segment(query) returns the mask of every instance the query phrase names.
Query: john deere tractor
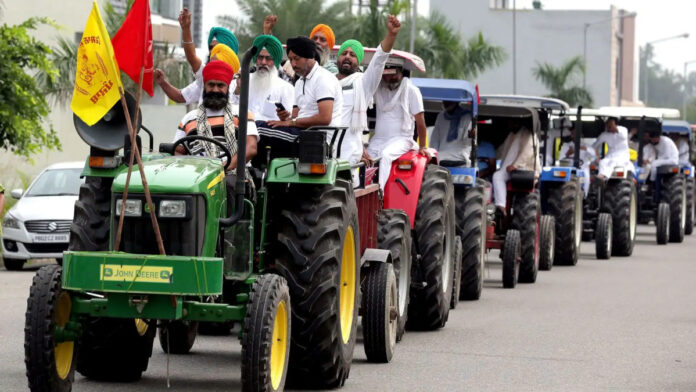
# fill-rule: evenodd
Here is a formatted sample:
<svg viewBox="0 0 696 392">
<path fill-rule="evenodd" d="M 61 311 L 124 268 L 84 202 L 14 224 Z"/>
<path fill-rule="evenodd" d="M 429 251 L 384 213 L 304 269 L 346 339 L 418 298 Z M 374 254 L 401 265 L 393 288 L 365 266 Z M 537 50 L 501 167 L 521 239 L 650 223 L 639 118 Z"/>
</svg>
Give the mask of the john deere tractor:
<svg viewBox="0 0 696 392">
<path fill-rule="evenodd" d="M 156 331 L 159 326 L 161 347 L 168 353 L 186 353 L 192 348 L 198 322 L 237 323 L 242 347 L 242 389 L 246 391 L 282 391 L 286 381 L 300 387 L 330 388 L 342 385 L 348 376 L 356 337 L 361 284 L 360 236 L 357 207 L 348 162 L 329 157 L 325 131 L 306 131 L 301 137 L 325 140 L 299 152 L 299 157 L 273 159 L 262 169 L 245 176 L 245 152 L 250 60 L 258 49 L 252 47 L 243 57 L 236 172 L 227 170 L 233 156 L 225 144 L 200 136 L 188 136 L 172 144 L 160 144 L 160 153 L 142 155 L 145 177 L 133 170 L 125 208 L 121 202 L 128 170 L 124 162 L 130 151 L 121 103 L 116 104 L 101 122 L 89 127 L 76 118 L 76 130 L 92 148 L 84 170 L 85 181 L 76 204 L 69 251 L 65 252 L 63 266 L 52 265 L 41 268 L 34 278 L 26 311 L 25 348 L 27 375 L 31 391 L 70 391 L 76 371 L 92 379 L 122 381 L 139 379 L 148 366 Z M 369 304 L 383 322 L 381 330 L 373 320 L 364 340 L 370 340 L 373 357 L 390 358 L 381 351 L 393 349 L 395 322 L 396 286 L 391 268 L 368 267 L 370 257 L 363 257 L 363 282 L 389 284 L 383 290 L 372 290 Z M 193 141 L 216 144 L 227 158 L 173 155 L 177 147 Z M 166 254 L 160 256 L 150 216 L 156 215 Z M 125 215 L 120 252 L 114 251 L 117 224 L 121 215 Z M 147 207 L 142 180 L 148 181 L 154 208 Z M 389 257 L 376 251 L 379 261 L 388 261 Z"/>
</svg>

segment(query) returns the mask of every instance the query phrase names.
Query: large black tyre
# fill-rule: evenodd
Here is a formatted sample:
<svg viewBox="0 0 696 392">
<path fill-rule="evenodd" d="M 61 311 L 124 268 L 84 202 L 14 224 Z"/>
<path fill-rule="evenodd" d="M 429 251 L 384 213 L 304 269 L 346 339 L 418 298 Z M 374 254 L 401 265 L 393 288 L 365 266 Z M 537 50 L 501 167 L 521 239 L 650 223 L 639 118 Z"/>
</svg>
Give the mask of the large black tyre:
<svg viewBox="0 0 696 392">
<path fill-rule="evenodd" d="M 418 201 L 414 226 L 414 238 L 417 255 L 413 254 L 412 279 L 416 284 L 411 287 L 408 327 L 417 330 L 433 330 L 444 326 L 449 315 L 452 285 L 455 232 L 455 214 L 454 191 L 449 171 L 437 165 L 428 165 L 425 170 Z"/>
<path fill-rule="evenodd" d="M 670 242 L 680 243 L 684 240 L 686 217 L 686 193 L 685 180 L 682 174 L 676 174 L 665 179 L 663 184 L 665 192 L 662 195 L 663 201 L 669 203 L 670 216 L 669 237 Z"/>
<path fill-rule="evenodd" d="M 667 244 L 670 238 L 670 218 L 671 220 L 670 206 L 667 202 L 662 202 L 658 204 L 656 219 L 656 238 L 657 244 L 662 245 Z"/>
<path fill-rule="evenodd" d="M 612 247 L 612 235 L 613 227 L 611 214 L 607 213 L 599 213 L 595 231 L 595 250 L 597 259 L 608 259 L 611 257 Z"/>
<path fill-rule="evenodd" d="M 457 235 L 461 238 L 462 252 L 461 286 L 459 300 L 479 300 L 482 291 L 484 278 L 484 260 L 487 218 L 485 209 L 484 190 L 483 186 L 475 186 L 467 189 L 455 188 L 456 218 Z"/>
<path fill-rule="evenodd" d="M 574 178 L 570 181 L 552 189 L 549 195 L 548 202 L 549 213 L 555 217 L 555 223 L 556 243 L 554 263 L 558 265 L 576 265 L 577 263 L 583 228 L 582 216 L 583 212 L 583 192 L 577 178 Z"/>
<path fill-rule="evenodd" d="M 408 217 L 403 210 L 385 209 L 378 214 L 378 236 L 377 240 L 379 249 L 390 250 L 394 272 L 396 277 L 398 293 L 398 299 L 397 316 L 398 320 L 397 333 L 397 341 L 401 340 L 404 334 L 408 317 L 408 305 L 410 297 L 412 251 L 412 240 L 410 222 Z"/>
<path fill-rule="evenodd" d="M 458 305 L 461 289 L 461 282 L 462 260 L 462 243 L 460 237 L 456 236 L 455 248 L 454 253 L 454 264 L 452 280 L 452 293 L 450 303 L 450 309 L 455 309 Z"/>
<path fill-rule="evenodd" d="M 47 265 L 40 268 L 34 277 L 27 302 L 27 309 L 25 317 L 24 339 L 26 373 L 30 390 L 36 392 L 52 391 L 61 392 L 70 391 L 74 380 L 75 360 L 75 342 L 66 342 L 56 343 L 54 332 L 55 326 L 64 327 L 70 318 L 71 304 L 70 294 L 61 288 L 61 278 L 62 268 L 57 265 Z"/>
<path fill-rule="evenodd" d="M 398 301 L 396 278 L 392 264 L 376 262 L 368 266 L 364 278 L 361 309 L 362 309 L 362 327 L 364 339 L 364 349 L 368 361 L 375 363 L 387 363 L 391 361 L 396 343 L 398 320 L 396 312 Z"/>
<path fill-rule="evenodd" d="M 605 189 L 604 206 L 607 212 L 611 213 L 613 226 L 612 251 L 612 255 L 619 256 L 631 256 L 634 247 L 637 219 L 637 195 L 632 180 L 628 179 L 610 180 L 607 184 Z"/>
<path fill-rule="evenodd" d="M 686 215 L 685 226 L 685 235 L 690 235 L 693 233 L 694 223 L 694 212 L 695 214 L 694 205 L 694 193 L 695 189 L 694 178 L 686 178 Z"/>
<path fill-rule="evenodd" d="M 242 382 L 242 391 L 247 392 L 266 391 L 264 392 L 280 391 L 284 389 L 288 368 L 290 350 L 291 322 L 291 308 L 289 287 L 283 277 L 272 274 L 263 274 L 258 277 L 252 286 L 249 296 L 244 323 L 241 341 L 242 345 L 242 362 L 241 366 Z"/>
<path fill-rule="evenodd" d="M 552 269 L 554 262 L 556 244 L 555 231 L 555 220 L 553 216 L 547 215 L 542 215 L 540 223 L 540 235 L 539 239 L 540 243 L 539 260 L 539 270 L 547 271 Z"/>
<path fill-rule="evenodd" d="M 541 214 L 538 193 L 534 192 L 515 195 L 513 203 L 512 229 L 516 230 L 520 233 L 521 247 L 521 261 L 518 281 L 521 283 L 534 283 L 536 280 L 539 261 L 539 226 Z"/>
<path fill-rule="evenodd" d="M 108 250 L 110 227 L 109 228 L 110 212 L 111 186 L 114 179 L 106 177 L 87 177 L 85 182 L 80 186 L 79 197 L 75 204 L 73 221 L 71 226 L 69 249 L 83 251 L 103 251 Z"/>
<path fill-rule="evenodd" d="M 6 270 L 11 271 L 18 271 L 22 270 L 26 260 L 22 259 L 10 259 L 4 258 L 3 261 Z"/>
<path fill-rule="evenodd" d="M 290 188 L 284 201 L 284 207 L 277 221 L 278 233 L 276 260 L 275 266 L 280 274 L 287 280 L 293 304 L 292 319 L 293 329 L 287 382 L 295 387 L 312 388 L 335 388 L 343 385 L 349 374 L 356 337 L 360 291 L 359 279 L 360 267 L 360 253 L 357 208 L 351 182 L 338 178 L 335 185 L 300 185 Z"/>
<path fill-rule="evenodd" d="M 502 251 L 502 272 L 503 288 L 515 288 L 519 278 L 521 251 L 521 239 L 519 231 L 513 229 L 509 229 L 506 234 Z"/>
<path fill-rule="evenodd" d="M 175 321 L 166 322 L 158 328 L 159 334 L 158 334 L 160 346 L 165 353 L 174 354 L 185 354 L 189 353 L 195 342 L 199 326 L 198 322 L 179 320 L 173 320 Z"/>
</svg>

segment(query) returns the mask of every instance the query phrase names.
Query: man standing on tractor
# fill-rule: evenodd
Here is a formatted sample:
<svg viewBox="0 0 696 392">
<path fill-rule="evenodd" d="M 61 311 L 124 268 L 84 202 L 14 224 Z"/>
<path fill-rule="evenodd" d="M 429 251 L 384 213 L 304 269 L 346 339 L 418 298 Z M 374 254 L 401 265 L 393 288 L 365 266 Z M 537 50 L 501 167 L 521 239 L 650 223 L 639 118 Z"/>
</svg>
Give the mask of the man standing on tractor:
<svg viewBox="0 0 696 392">
<path fill-rule="evenodd" d="M 525 126 L 520 126 L 520 124 L 512 120 L 508 120 L 508 127 L 509 133 L 499 150 L 499 156 L 501 160 L 500 169 L 495 172 L 493 176 L 493 183 L 494 203 L 500 213 L 504 216 L 507 202 L 507 182 L 510 177 L 510 173 L 516 170 L 535 171 L 535 179 L 539 176 L 541 169 L 540 163 L 538 157 L 538 142 L 535 141 L 536 136 Z"/>
<path fill-rule="evenodd" d="M 294 155 L 294 142 L 301 130 L 314 126 L 330 126 L 335 127 L 341 125 L 341 109 L 343 105 L 341 87 L 335 76 L 319 65 L 317 47 L 315 42 L 306 37 L 299 37 L 288 39 L 287 44 L 288 57 L 296 74 L 300 75 L 300 79 L 295 83 L 295 104 L 290 113 L 287 108 L 276 111 L 280 121 L 259 122 L 257 126 L 262 137 L 262 146 L 272 146 L 272 154 L 277 157 L 282 156 L 289 157 Z"/>
<path fill-rule="evenodd" d="M 382 79 L 375 95 L 376 113 L 376 123 L 373 136 L 367 148 L 365 159 L 380 158 L 379 167 L 379 186 L 383 189 L 389 177 L 392 162 L 405 153 L 411 150 L 418 150 L 420 154 L 427 155 L 426 145 L 426 129 L 423 100 L 419 89 L 411 83 L 408 77 L 404 77 L 404 60 L 400 58 L 390 57 L 383 72 Z M 414 121 L 418 136 L 418 144 L 413 139 Z"/>
<path fill-rule="evenodd" d="M 628 143 L 628 131 L 625 127 L 617 125 L 617 118 L 613 117 L 609 117 L 606 121 L 605 132 L 601 133 L 593 145 L 595 151 L 603 151 L 603 144 L 606 143 L 608 148 L 608 153 L 599 161 L 598 178 L 604 180 L 610 177 L 616 166 L 623 166 L 632 170 L 633 166 L 630 160 L 630 153 Z"/>
<path fill-rule="evenodd" d="M 272 35 L 261 35 L 255 38 L 253 46 L 264 48 L 255 55 L 256 72 L 250 74 L 249 87 L 249 111 L 253 113 L 256 120 L 262 121 L 279 120 L 277 113 L 278 103 L 284 108 L 292 108 L 295 102 L 294 87 L 289 83 L 278 76 L 277 68 L 280 64 L 283 56 L 283 50 L 281 42 Z M 239 95 L 241 87 L 241 79 L 238 78 L 232 102 L 236 104 L 239 102 Z"/>
<path fill-rule="evenodd" d="M 659 167 L 667 165 L 678 165 L 679 161 L 679 151 L 673 141 L 668 137 L 661 134 L 660 130 L 654 129 L 649 131 L 650 143 L 655 148 L 655 158 L 652 163 L 650 171 L 650 179 L 653 183 L 656 179 L 657 173 Z"/>
<path fill-rule="evenodd" d="M 363 130 L 368 130 L 367 109 L 373 105 L 373 97 L 379 85 L 384 68 L 401 26 L 400 22 L 394 15 L 388 15 L 387 22 L 387 34 L 381 43 L 376 49 L 374 56 L 364 72 L 360 72 L 360 64 L 363 60 L 364 52 L 362 44 L 356 40 L 347 40 L 341 46 L 338 52 L 338 62 L 339 68 L 337 77 L 341 86 L 343 95 L 342 125 L 348 127 L 346 136 L 341 147 L 340 157 L 347 160 L 352 164 L 358 163 L 363 156 L 364 150 L 362 139 Z M 357 179 L 354 175 L 354 185 L 357 185 Z"/>
<path fill-rule="evenodd" d="M 596 158 L 596 153 L 593 147 L 581 141 L 580 152 L 581 167 L 585 174 L 583 178 L 584 187 L 583 189 L 586 196 L 588 195 L 590 184 L 590 165 Z M 575 138 L 575 125 L 571 121 L 570 129 L 571 140 L 562 144 L 560 152 L 560 157 L 568 159 L 568 158 L 573 159 L 575 151 L 575 146 L 574 142 Z"/>
<path fill-rule="evenodd" d="M 472 119 L 470 113 L 461 107 L 458 102 L 450 101 L 443 101 L 444 110 L 438 114 L 433 130 L 430 137 L 430 146 L 438 151 L 440 162 L 452 162 L 443 166 L 461 166 L 470 164 L 471 140 L 469 133 L 472 128 Z"/>
<path fill-rule="evenodd" d="M 229 101 L 229 87 L 234 74 L 233 68 L 224 62 L 217 60 L 213 60 L 204 67 L 202 73 L 204 84 L 203 97 L 202 102 L 197 109 L 186 114 L 182 119 L 174 138 L 175 142 L 183 137 L 196 135 L 216 139 L 226 146 L 232 155 L 228 171 L 236 168 L 237 162 L 236 152 L 237 148 L 236 130 L 238 123 L 238 107 Z M 203 155 L 210 157 L 220 157 L 220 148 L 211 143 L 193 141 L 188 143 L 188 152 L 183 145 L 178 147 L 176 153 L 180 154 Z M 249 115 L 247 128 L 246 149 L 246 161 L 248 162 L 257 154 L 257 142 L 259 137 L 253 117 Z"/>
</svg>

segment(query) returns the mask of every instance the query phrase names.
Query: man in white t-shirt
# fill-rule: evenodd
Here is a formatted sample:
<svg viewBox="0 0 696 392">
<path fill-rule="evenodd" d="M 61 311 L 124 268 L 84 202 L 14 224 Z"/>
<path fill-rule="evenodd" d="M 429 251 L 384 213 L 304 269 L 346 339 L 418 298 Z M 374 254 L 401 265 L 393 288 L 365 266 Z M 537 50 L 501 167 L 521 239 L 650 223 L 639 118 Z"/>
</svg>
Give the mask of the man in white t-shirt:
<svg viewBox="0 0 696 392">
<path fill-rule="evenodd" d="M 379 185 L 383 189 L 389 177 L 392 162 L 405 153 L 411 150 L 418 150 L 421 154 L 426 155 L 426 128 L 422 96 L 419 89 L 411 83 L 408 77 L 403 76 L 404 59 L 391 56 L 386 65 L 380 84 L 374 97 L 376 108 L 376 122 L 374 134 L 368 146 L 366 159 L 381 158 L 379 165 Z M 413 139 L 414 122 L 418 136 L 418 144 Z"/>
<path fill-rule="evenodd" d="M 276 111 L 280 121 L 257 122 L 257 126 L 261 137 L 262 151 L 265 151 L 267 146 L 271 146 L 271 153 L 273 157 L 288 157 L 296 155 L 294 142 L 301 130 L 315 126 L 326 126 L 337 127 L 341 125 L 342 94 L 340 84 L 334 75 L 318 64 L 316 44 L 308 38 L 300 36 L 295 38 L 288 39 L 287 44 L 288 58 L 292 65 L 295 72 L 300 76 L 295 85 L 295 104 L 291 113 L 287 109 Z"/>
<path fill-rule="evenodd" d="M 237 159 L 236 155 L 237 147 L 236 131 L 238 120 L 238 107 L 229 102 L 229 88 L 234 72 L 229 65 L 221 61 L 213 60 L 204 67 L 202 73 L 204 84 L 203 100 L 197 109 L 188 113 L 182 118 L 174 138 L 175 142 L 183 137 L 195 135 L 208 137 L 218 140 L 226 146 L 232 155 L 232 160 L 228 170 L 236 169 Z M 222 153 L 216 145 L 202 141 L 192 141 L 186 143 L 186 147 L 180 145 L 175 153 L 180 154 L 202 155 L 212 157 L 223 157 Z M 247 126 L 246 149 L 246 161 L 248 162 L 256 155 L 259 136 L 252 116 L 249 116 Z"/>
</svg>

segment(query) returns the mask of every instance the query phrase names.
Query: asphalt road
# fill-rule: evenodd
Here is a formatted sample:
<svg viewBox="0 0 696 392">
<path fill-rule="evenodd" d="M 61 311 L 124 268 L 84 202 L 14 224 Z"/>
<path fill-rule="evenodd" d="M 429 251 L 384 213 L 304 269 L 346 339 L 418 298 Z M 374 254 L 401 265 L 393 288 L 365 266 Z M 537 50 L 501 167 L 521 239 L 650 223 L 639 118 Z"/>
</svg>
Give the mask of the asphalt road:
<svg viewBox="0 0 696 392">
<path fill-rule="evenodd" d="M 342 391 L 621 391 L 696 390 L 696 257 L 696 235 L 687 238 L 684 244 L 656 245 L 653 227 L 640 227 L 633 257 L 595 260 L 592 244 L 583 243 L 581 262 L 575 267 L 555 267 L 549 272 L 541 272 L 536 284 L 519 286 L 513 290 L 502 290 L 498 260 L 492 256 L 482 300 L 475 302 L 461 302 L 444 329 L 427 333 L 407 332 L 390 365 L 366 364 L 362 345 L 357 345 L 350 377 Z M 141 381 L 133 384 L 108 384 L 92 382 L 77 374 L 73 391 L 232 391 L 240 389 L 240 347 L 235 337 L 202 337 L 198 339 L 190 356 L 169 356 L 170 389 L 166 388 L 167 357 L 156 342 L 149 369 Z M 22 272 L 0 271 L 0 391 L 22 391 L 27 389 L 23 359 L 23 330 L 26 299 L 33 274 L 28 268 Z"/>
</svg>

